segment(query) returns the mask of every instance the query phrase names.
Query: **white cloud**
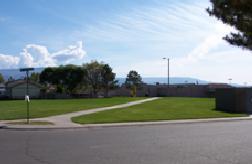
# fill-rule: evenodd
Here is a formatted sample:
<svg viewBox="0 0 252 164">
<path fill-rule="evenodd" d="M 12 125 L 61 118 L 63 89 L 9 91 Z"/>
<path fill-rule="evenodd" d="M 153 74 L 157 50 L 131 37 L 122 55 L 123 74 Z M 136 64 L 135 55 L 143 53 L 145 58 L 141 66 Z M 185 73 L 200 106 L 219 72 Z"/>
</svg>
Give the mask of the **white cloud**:
<svg viewBox="0 0 252 164">
<path fill-rule="evenodd" d="M 243 84 L 245 81 L 252 85 L 252 79 L 250 76 L 250 72 L 252 72 L 251 64 L 252 56 L 251 52 L 242 50 L 237 48 L 232 48 L 228 49 L 219 51 L 209 51 L 196 61 L 192 62 L 188 60 L 182 66 L 178 66 L 179 60 L 175 60 L 173 65 L 176 75 L 183 76 L 187 75 L 193 77 L 198 77 L 206 80 L 213 81 L 228 82 L 228 78 L 232 78 L 235 83 Z M 227 46 L 224 41 L 217 47 Z"/>
<path fill-rule="evenodd" d="M 53 58 L 53 55 L 52 55 L 48 52 L 47 47 L 41 45 L 31 44 L 27 44 L 25 48 L 20 54 L 21 61 L 19 66 L 22 67 L 42 67 L 53 66 L 57 65 L 57 61 Z"/>
<path fill-rule="evenodd" d="M 82 41 L 78 41 L 76 45 L 72 45 L 68 46 L 69 47 L 63 50 L 61 50 L 52 54 L 53 58 L 56 60 L 61 61 L 65 61 L 63 62 L 68 63 L 72 61 L 77 59 L 78 60 L 83 59 L 83 58 L 86 54 L 86 53 L 83 49 L 83 45 Z"/>
<path fill-rule="evenodd" d="M 150 7 L 140 7 L 134 10 L 129 11 L 120 14 L 94 25 L 89 25 L 87 29 L 83 35 L 89 38 L 100 41 L 109 42 L 132 42 L 143 43 L 155 41 L 162 42 L 170 42 L 175 41 L 178 43 L 184 42 L 183 38 L 187 39 L 191 37 L 191 34 L 194 34 L 194 37 L 200 37 L 205 36 L 206 32 L 202 30 L 207 30 L 211 31 L 213 28 L 210 23 L 216 23 L 213 19 L 209 18 L 205 10 L 208 4 L 206 1 L 202 2 L 197 1 L 189 4 L 184 2 L 170 3 L 165 3 Z M 77 33 L 79 35 L 81 34 Z"/>
<path fill-rule="evenodd" d="M 86 53 L 87 52 L 83 49 L 83 45 L 82 41 L 78 41 L 76 45 L 71 45 L 64 49 L 56 52 L 50 53 L 47 48 L 48 47 L 40 45 L 34 44 L 30 44 L 26 45 L 22 52 L 21 51 L 19 56 L 9 55 L 0 54 L 0 68 L 7 68 L 28 67 L 43 67 L 54 66 L 62 64 L 67 64 L 72 61 L 72 62 L 76 62 L 81 61 L 84 57 Z"/>
<path fill-rule="evenodd" d="M 0 66 L 3 68 L 7 68 L 5 69 L 10 68 L 11 68 L 16 65 L 18 65 L 18 64 L 20 60 L 18 57 L 15 57 L 11 55 L 0 54 Z"/>
<path fill-rule="evenodd" d="M 214 27 L 214 30 L 209 33 L 204 39 L 201 43 L 200 43 L 190 52 L 185 56 L 184 57 L 176 58 L 175 57 L 175 61 L 179 66 L 186 64 L 192 64 L 199 61 L 203 59 L 205 59 L 209 56 L 211 56 L 211 54 L 209 54 L 212 50 L 220 48 L 222 45 L 224 48 L 224 41 L 221 37 L 231 32 L 232 31 L 234 31 L 234 29 L 229 26 L 226 25 L 219 22 L 217 22 Z"/>
</svg>

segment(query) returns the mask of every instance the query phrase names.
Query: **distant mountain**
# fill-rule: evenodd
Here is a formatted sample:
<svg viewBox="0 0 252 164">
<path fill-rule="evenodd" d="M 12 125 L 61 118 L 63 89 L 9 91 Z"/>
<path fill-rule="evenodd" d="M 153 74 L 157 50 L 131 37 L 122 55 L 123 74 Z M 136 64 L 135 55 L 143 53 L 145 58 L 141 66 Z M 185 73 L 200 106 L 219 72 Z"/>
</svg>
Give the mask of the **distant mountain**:
<svg viewBox="0 0 252 164">
<path fill-rule="evenodd" d="M 26 77 L 25 72 L 20 72 L 19 69 L 4 69 L 0 70 L 0 72 L 3 76 L 6 81 L 9 77 L 11 77 L 15 79 L 20 79 L 25 77 L 25 75 Z M 45 69 L 43 68 L 35 68 L 33 72 L 40 72 Z"/>
<path fill-rule="evenodd" d="M 20 72 L 19 69 L 5 69 L 1 70 L 0 71 L 0 72 L 6 80 L 11 76 L 12 77 L 15 79 L 25 78 L 25 74 L 24 72 Z M 194 78 L 186 77 L 172 77 L 170 78 L 170 82 L 171 84 L 178 83 L 196 83 L 198 80 L 198 83 L 202 84 L 203 83 L 209 83 L 206 81 Z M 163 83 L 167 83 L 167 77 L 143 77 L 143 81 L 148 84 L 156 84 L 156 82 Z M 38 72 L 38 73 L 43 71 L 45 69 L 43 68 L 34 68 L 36 69 L 32 72 Z M 125 82 L 125 78 L 116 78 L 119 82 L 119 84 L 121 84 Z"/>
<path fill-rule="evenodd" d="M 170 77 L 170 84 L 187 83 L 196 83 L 198 82 L 200 84 L 205 84 L 209 82 L 207 81 L 201 80 L 199 79 L 187 77 Z M 155 85 L 157 81 L 158 82 L 161 83 L 159 84 L 166 83 L 167 85 L 167 77 L 144 77 L 142 78 L 143 82 L 144 82 L 151 85 Z M 119 82 L 117 83 L 121 84 L 125 82 L 125 78 L 116 78 Z"/>
</svg>

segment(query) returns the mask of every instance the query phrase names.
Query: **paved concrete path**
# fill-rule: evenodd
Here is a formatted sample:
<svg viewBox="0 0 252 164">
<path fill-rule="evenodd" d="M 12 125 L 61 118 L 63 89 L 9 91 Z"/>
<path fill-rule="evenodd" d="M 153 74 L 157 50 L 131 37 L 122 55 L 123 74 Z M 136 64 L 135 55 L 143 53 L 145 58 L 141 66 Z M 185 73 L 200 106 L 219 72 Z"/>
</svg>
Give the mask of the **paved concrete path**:
<svg viewBox="0 0 252 164">
<path fill-rule="evenodd" d="M 152 97 L 154 98 L 149 98 L 141 100 L 133 101 L 129 102 L 125 104 L 117 105 L 108 107 L 104 107 L 87 110 L 84 110 L 66 114 L 54 116 L 47 117 L 43 118 L 39 118 L 31 119 L 31 121 L 35 121 L 48 122 L 55 124 L 53 125 L 48 125 L 44 126 L 40 125 L 34 126 L 36 125 L 11 125 L 7 123 L 13 122 L 24 121 L 24 120 L 3 121 L 0 121 L 0 124 L 2 124 L 2 126 L 7 125 L 8 127 L 33 128 L 41 127 L 52 128 L 60 128 L 81 127 L 84 125 L 77 124 L 72 122 L 71 119 L 73 117 L 81 116 L 82 115 L 86 115 L 102 111 L 114 109 L 118 109 L 132 106 L 141 104 L 145 102 L 152 101 L 160 98 L 156 97 Z"/>
</svg>

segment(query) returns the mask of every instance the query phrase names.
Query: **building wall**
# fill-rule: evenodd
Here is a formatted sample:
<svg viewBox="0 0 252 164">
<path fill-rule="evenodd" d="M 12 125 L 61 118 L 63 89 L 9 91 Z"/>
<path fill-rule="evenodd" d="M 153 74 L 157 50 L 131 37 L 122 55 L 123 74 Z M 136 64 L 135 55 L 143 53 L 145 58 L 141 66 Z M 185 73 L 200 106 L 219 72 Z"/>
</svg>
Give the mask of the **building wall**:
<svg viewBox="0 0 252 164">
<path fill-rule="evenodd" d="M 247 113 L 248 113 L 252 114 L 252 89 L 251 88 L 247 90 L 246 95 L 246 103 L 247 111 L 246 109 Z"/>
<path fill-rule="evenodd" d="M 219 110 L 227 111 L 231 112 L 235 112 L 236 104 L 236 98 L 235 94 L 234 89 L 217 89 L 216 94 L 216 109 Z"/>
<path fill-rule="evenodd" d="M 207 89 L 206 86 L 174 86 L 170 86 L 169 88 L 166 86 L 162 86 L 164 87 L 157 87 L 157 96 L 172 97 L 208 97 L 207 93 Z"/>
<path fill-rule="evenodd" d="M 109 93 L 110 98 L 111 97 L 118 96 L 122 96 L 129 97 L 130 95 L 130 90 L 126 88 L 118 88 L 116 89 L 110 90 Z"/>
<path fill-rule="evenodd" d="M 123 87 L 121 88 L 114 89 L 109 91 L 109 96 L 112 97 L 117 96 L 130 97 L 131 95 L 131 90 Z M 146 89 L 138 89 L 136 93 L 137 98 L 138 97 L 142 97 L 145 96 Z"/>
<path fill-rule="evenodd" d="M 5 96 L 6 92 L 5 85 L 2 83 L 0 83 L 0 97 L 1 97 Z"/>
<path fill-rule="evenodd" d="M 0 96 L 4 96 L 6 91 L 5 89 L 0 88 Z"/>
<path fill-rule="evenodd" d="M 217 89 L 216 94 L 216 108 L 217 110 L 221 110 L 229 112 L 242 113 L 251 113 L 252 111 L 252 89 L 250 88 L 225 88 L 221 89 Z"/>
<path fill-rule="evenodd" d="M 208 94 L 208 88 L 205 86 L 170 86 L 169 88 L 166 86 L 144 86 L 142 89 L 138 89 L 137 92 L 137 96 L 144 97 L 142 96 L 151 97 L 209 97 Z M 109 92 L 109 96 L 130 96 L 130 89 L 124 88 L 117 88 L 119 89 L 112 90 Z"/>
<path fill-rule="evenodd" d="M 10 89 L 10 96 L 14 99 L 24 99 L 26 94 L 26 84 L 24 83 Z M 31 85 L 30 83 L 29 88 L 29 96 L 32 98 L 39 98 L 40 96 L 40 88 L 34 85 Z"/>
</svg>

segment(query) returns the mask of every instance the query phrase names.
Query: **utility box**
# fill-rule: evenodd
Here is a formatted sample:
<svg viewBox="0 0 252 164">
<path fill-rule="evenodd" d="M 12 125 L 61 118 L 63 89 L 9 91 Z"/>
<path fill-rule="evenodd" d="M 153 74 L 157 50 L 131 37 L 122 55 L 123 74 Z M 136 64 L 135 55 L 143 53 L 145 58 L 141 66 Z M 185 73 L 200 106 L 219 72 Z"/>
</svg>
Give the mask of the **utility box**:
<svg viewBox="0 0 252 164">
<path fill-rule="evenodd" d="M 237 113 L 252 113 L 252 88 L 221 88 L 216 90 L 216 109 L 228 112 Z"/>
</svg>

